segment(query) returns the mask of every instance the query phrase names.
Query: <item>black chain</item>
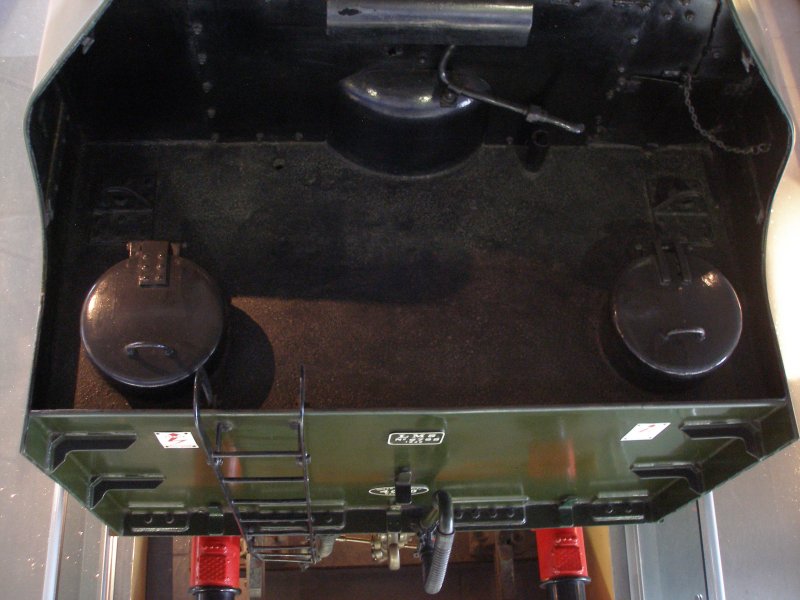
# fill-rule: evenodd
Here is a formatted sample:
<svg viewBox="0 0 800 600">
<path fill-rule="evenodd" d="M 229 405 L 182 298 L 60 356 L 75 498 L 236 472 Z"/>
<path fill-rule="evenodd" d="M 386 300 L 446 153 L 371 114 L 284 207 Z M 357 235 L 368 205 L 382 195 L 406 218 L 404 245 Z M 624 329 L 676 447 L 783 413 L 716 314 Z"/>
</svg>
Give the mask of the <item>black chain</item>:
<svg viewBox="0 0 800 600">
<path fill-rule="evenodd" d="M 684 98 L 684 102 L 690 115 L 694 129 L 705 139 L 725 152 L 741 155 L 759 155 L 768 152 L 771 148 L 771 143 L 762 143 L 744 147 L 730 146 L 710 131 L 704 128 L 699 122 L 699 118 L 691 100 L 692 84 L 692 78 L 691 74 L 686 74 L 682 86 Z"/>
</svg>

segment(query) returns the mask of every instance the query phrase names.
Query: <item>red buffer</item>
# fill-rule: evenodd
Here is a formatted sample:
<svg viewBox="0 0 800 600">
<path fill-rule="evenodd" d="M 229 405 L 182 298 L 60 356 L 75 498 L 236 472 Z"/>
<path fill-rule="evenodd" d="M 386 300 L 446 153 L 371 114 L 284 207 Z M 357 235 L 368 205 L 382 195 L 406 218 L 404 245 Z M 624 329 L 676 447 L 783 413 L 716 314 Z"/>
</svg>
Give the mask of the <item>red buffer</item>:
<svg viewBox="0 0 800 600">
<path fill-rule="evenodd" d="M 194 595 L 196 600 L 232 600 L 242 591 L 238 588 L 240 568 L 240 536 L 196 536 L 192 538 L 191 553 L 190 593 Z"/>
<path fill-rule="evenodd" d="M 540 578 L 550 600 L 586 600 L 585 586 L 589 581 L 583 532 L 582 528 L 535 529 L 537 544 Z"/>
</svg>

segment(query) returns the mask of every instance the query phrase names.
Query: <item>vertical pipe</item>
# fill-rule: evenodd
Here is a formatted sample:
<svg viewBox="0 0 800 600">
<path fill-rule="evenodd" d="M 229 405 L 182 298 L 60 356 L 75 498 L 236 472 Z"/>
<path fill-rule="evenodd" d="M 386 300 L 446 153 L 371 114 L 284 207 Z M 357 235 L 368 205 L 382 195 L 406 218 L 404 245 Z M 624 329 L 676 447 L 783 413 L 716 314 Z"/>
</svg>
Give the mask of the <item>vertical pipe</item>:
<svg viewBox="0 0 800 600">
<path fill-rule="evenodd" d="M 59 484 L 55 484 L 51 510 L 43 588 L 42 600 L 56 600 L 65 522 L 65 509 L 67 493 Z"/>
<path fill-rule="evenodd" d="M 572 528 L 545 529 L 535 530 L 536 536 L 541 584 L 547 591 L 549 600 L 586 600 L 585 584 L 589 581 L 583 530 L 579 528 Z"/>
<path fill-rule="evenodd" d="M 240 568 L 240 536 L 196 536 L 192 538 L 190 561 L 190 593 L 195 596 L 196 600 L 232 600 L 242 591 L 238 588 Z"/>
<path fill-rule="evenodd" d="M 113 600 L 114 596 L 114 589 L 116 570 L 117 546 L 117 537 L 112 535 L 110 530 L 106 524 L 102 529 L 102 536 L 104 544 L 101 557 L 101 582 L 98 595 L 100 600 Z"/>
<path fill-rule="evenodd" d="M 130 600 L 146 600 L 147 557 L 148 537 L 135 537 L 133 544 L 133 552 L 131 573 Z"/>
<path fill-rule="evenodd" d="M 721 554 L 717 526 L 714 496 L 712 491 L 698 500 L 698 510 L 702 543 L 706 569 L 706 582 L 709 600 L 725 600 L 726 596 L 725 591 Z"/>
<path fill-rule="evenodd" d="M 645 600 L 645 595 L 643 579 L 644 575 L 640 530 L 638 525 L 624 525 L 624 534 L 627 564 L 628 570 L 628 580 L 631 600 Z"/>
</svg>

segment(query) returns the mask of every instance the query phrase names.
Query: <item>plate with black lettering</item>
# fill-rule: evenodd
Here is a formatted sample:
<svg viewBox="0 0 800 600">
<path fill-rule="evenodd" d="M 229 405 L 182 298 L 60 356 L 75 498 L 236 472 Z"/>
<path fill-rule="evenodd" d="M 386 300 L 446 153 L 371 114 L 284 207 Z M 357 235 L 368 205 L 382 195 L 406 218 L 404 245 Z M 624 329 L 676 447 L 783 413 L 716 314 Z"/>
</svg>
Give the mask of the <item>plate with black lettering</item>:
<svg viewBox="0 0 800 600">
<path fill-rule="evenodd" d="M 438 445 L 442 444 L 446 433 L 442 431 L 428 431 L 426 432 L 398 432 L 390 433 L 388 439 L 388 444 L 394 446 L 425 446 Z"/>
</svg>

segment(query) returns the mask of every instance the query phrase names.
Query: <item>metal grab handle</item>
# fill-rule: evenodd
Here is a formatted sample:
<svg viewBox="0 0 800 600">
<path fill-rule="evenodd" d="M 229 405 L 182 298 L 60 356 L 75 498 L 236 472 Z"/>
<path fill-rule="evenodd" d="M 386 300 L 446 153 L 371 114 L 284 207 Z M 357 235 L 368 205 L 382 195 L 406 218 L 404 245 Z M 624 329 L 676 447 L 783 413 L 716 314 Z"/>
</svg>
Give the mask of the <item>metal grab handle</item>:
<svg viewBox="0 0 800 600">
<path fill-rule="evenodd" d="M 464 88 L 453 83 L 447 75 L 447 66 L 456 46 L 452 45 L 447 48 L 438 65 L 438 76 L 441 82 L 449 89 L 458 94 L 507 110 L 523 115 L 526 121 L 530 123 L 538 122 L 553 125 L 574 134 L 582 134 L 586 130 L 583 123 L 572 123 L 550 115 L 542 108 L 535 105 L 523 106 L 497 98 L 491 95 Z"/>
<path fill-rule="evenodd" d="M 144 348 L 158 349 L 163 350 L 166 356 L 171 357 L 177 354 L 173 348 L 165 344 L 154 342 L 139 341 L 130 343 L 124 346 L 124 349 L 127 355 L 132 358 L 136 356 L 139 349 Z"/>
<path fill-rule="evenodd" d="M 200 367 L 195 374 L 193 388 L 193 404 L 199 409 L 199 399 L 204 398 L 208 406 L 213 408 L 215 404 L 212 387 L 205 369 Z"/>
<path fill-rule="evenodd" d="M 206 455 L 208 464 L 216 469 L 222 463 L 221 459 L 214 457 L 212 442 L 203 428 L 201 424 L 201 401 L 204 400 L 208 407 L 214 407 L 214 403 L 213 391 L 205 369 L 200 367 L 195 374 L 193 386 L 193 411 L 195 426 L 199 436 L 201 445 Z"/>
<path fill-rule="evenodd" d="M 673 337 L 683 335 L 692 335 L 698 337 L 697 342 L 703 342 L 706 338 L 706 330 L 701 327 L 695 327 L 693 328 L 677 328 L 669 331 L 663 335 L 664 339 L 668 340 Z"/>
<path fill-rule="evenodd" d="M 423 577 L 425 593 L 436 594 L 440 591 L 445 579 L 449 560 L 455 536 L 453 503 L 450 494 L 440 489 L 434 496 L 432 509 L 422 520 L 420 525 L 425 533 L 420 537 L 422 548 L 420 553 L 423 560 Z M 432 547 L 430 542 L 431 533 L 434 537 Z"/>
</svg>

